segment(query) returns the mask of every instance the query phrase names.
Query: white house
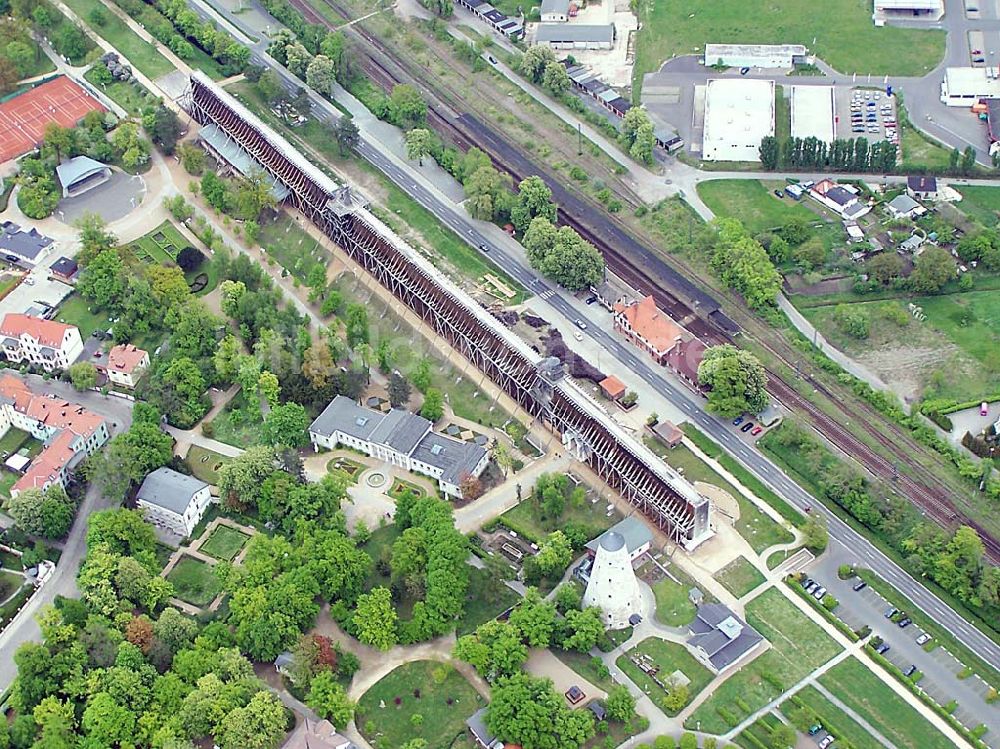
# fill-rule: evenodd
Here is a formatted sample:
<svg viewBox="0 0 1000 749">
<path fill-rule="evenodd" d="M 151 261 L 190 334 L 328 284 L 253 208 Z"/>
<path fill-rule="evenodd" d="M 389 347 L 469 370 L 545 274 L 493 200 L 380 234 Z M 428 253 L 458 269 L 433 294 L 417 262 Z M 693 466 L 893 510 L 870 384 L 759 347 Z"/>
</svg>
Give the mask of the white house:
<svg viewBox="0 0 1000 749">
<path fill-rule="evenodd" d="M 33 393 L 21 379 L 11 374 L 5 374 L 0 379 L 0 436 L 12 428 L 21 429 L 44 443 L 42 451 L 23 468 L 24 472 L 10 490 L 12 497 L 26 489 L 44 489 L 54 484 L 65 487 L 73 471 L 83 458 L 99 449 L 110 437 L 108 425 L 105 419 L 79 405 L 51 395 Z"/>
<path fill-rule="evenodd" d="M 568 21 L 569 17 L 569 0 L 542 0 L 540 8 L 541 23 L 563 23 Z"/>
<path fill-rule="evenodd" d="M 695 657 L 714 672 L 719 673 L 742 661 L 750 655 L 763 640 L 762 636 L 750 627 L 723 604 L 703 604 L 698 606 L 696 617 L 689 626 L 691 634 L 687 643 Z"/>
<path fill-rule="evenodd" d="M 49 372 L 68 368 L 83 352 L 83 343 L 77 327 L 24 314 L 7 313 L 0 323 L 0 331 L 3 352 L 8 361 L 15 363 L 26 361 Z"/>
<path fill-rule="evenodd" d="M 829 179 L 822 179 L 809 189 L 809 196 L 846 220 L 854 221 L 870 212 L 870 206 L 862 202 L 856 188 L 850 185 L 844 185 L 836 183 Z"/>
<path fill-rule="evenodd" d="M 136 496 L 136 505 L 145 511 L 146 519 L 152 523 L 183 536 L 189 536 L 200 521 L 212 500 L 208 484 L 194 477 L 185 475 L 168 468 L 159 468 L 148 475 L 142 484 Z"/>
<path fill-rule="evenodd" d="M 900 194 L 886 205 L 887 210 L 894 219 L 907 218 L 916 218 L 926 213 L 926 209 L 910 196 L 906 194 Z"/>
<path fill-rule="evenodd" d="M 402 468 L 431 477 L 437 481 L 442 492 L 449 496 L 462 497 L 460 484 L 466 476 L 480 477 L 488 462 L 488 453 L 481 445 L 465 442 L 431 431 L 432 423 L 424 418 L 400 409 L 393 409 L 385 413 L 362 407 L 346 396 L 337 396 L 312 423 L 309 429 L 310 439 L 315 449 L 323 448 L 332 449 L 342 445 L 358 450 L 372 457 Z"/>
<path fill-rule="evenodd" d="M 938 199 L 938 187 L 936 177 L 930 176 L 917 175 L 907 177 L 907 194 L 916 200 L 927 200 L 934 201 Z"/>
<path fill-rule="evenodd" d="M 112 384 L 129 389 L 134 389 L 141 375 L 150 366 L 150 358 L 148 352 L 131 344 L 118 344 L 108 351 L 106 359 L 97 354 L 92 360 L 98 371 L 104 373 Z"/>
</svg>

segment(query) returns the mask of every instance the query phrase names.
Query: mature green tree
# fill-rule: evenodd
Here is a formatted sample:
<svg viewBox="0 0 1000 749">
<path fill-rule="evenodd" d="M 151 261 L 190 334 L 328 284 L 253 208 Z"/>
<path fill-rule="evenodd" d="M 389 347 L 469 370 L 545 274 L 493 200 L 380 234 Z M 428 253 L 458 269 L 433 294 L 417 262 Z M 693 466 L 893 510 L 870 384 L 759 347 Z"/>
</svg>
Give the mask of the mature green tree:
<svg viewBox="0 0 1000 749">
<path fill-rule="evenodd" d="M 914 291 L 925 293 L 937 293 L 950 280 L 956 276 L 956 267 L 953 259 L 947 251 L 940 247 L 932 246 L 924 250 L 916 260 L 914 264 L 914 269 L 909 279 L 910 285 Z"/>
<path fill-rule="evenodd" d="M 311 708 L 322 718 L 329 720 L 338 730 L 343 730 L 353 718 L 354 710 L 354 705 L 348 697 L 343 687 L 336 679 L 335 674 L 331 671 L 323 671 L 313 678 L 305 702 Z"/>
<path fill-rule="evenodd" d="M 604 274 L 604 257 L 589 243 L 583 240 L 571 227 L 565 226 L 556 230 L 547 217 L 539 216 L 532 220 L 525 235 L 524 243 L 532 266 L 564 287 L 574 291 L 587 288 L 600 282 Z"/>
<path fill-rule="evenodd" d="M 757 414 L 767 406 L 769 399 L 766 389 L 767 375 L 762 365 L 752 353 L 729 344 L 707 348 L 698 370 L 699 383 L 709 388 L 708 401 L 709 410 L 725 418 L 731 418 L 744 413 Z"/>
<path fill-rule="evenodd" d="M 305 46 L 296 41 L 288 45 L 285 50 L 288 70 L 298 77 L 304 79 L 306 76 L 306 72 L 312 60 L 312 56 Z"/>
<path fill-rule="evenodd" d="M 189 427 L 199 420 L 208 409 L 204 394 L 207 388 L 207 383 L 197 363 L 190 358 L 182 356 L 174 359 L 160 376 L 162 387 L 176 397 L 177 407 L 167 415 L 173 423 L 184 428 Z"/>
<path fill-rule="evenodd" d="M 409 130 L 416 127 L 421 126 L 425 123 L 427 114 L 427 104 L 415 87 L 410 84 L 395 84 L 389 98 L 389 110 L 391 121 L 396 125 L 405 130 Z"/>
<path fill-rule="evenodd" d="M 503 194 L 508 192 L 508 184 L 506 175 L 502 175 L 490 165 L 483 165 L 467 175 L 464 182 L 464 190 L 466 198 L 466 207 L 472 217 L 482 220 L 491 221 L 498 217 Z"/>
<path fill-rule="evenodd" d="M 769 171 L 773 171 L 778 168 L 780 153 L 779 144 L 777 138 L 773 136 L 765 136 L 762 140 L 760 145 L 759 152 L 760 160 L 763 168 Z"/>
<path fill-rule="evenodd" d="M 433 422 L 437 421 L 443 416 L 444 410 L 443 393 L 435 388 L 430 388 L 426 391 L 423 404 L 420 413 L 423 417 Z"/>
<path fill-rule="evenodd" d="M 104 251 L 114 249 L 118 243 L 117 237 L 106 228 L 106 224 L 102 217 L 93 213 L 86 213 L 76 222 L 75 226 L 79 231 L 79 238 L 81 249 L 77 256 L 77 260 L 82 266 L 86 266 L 92 259 Z"/>
<path fill-rule="evenodd" d="M 530 80 L 535 83 L 541 83 L 546 69 L 549 63 L 555 62 L 555 55 L 553 51 L 547 47 L 541 46 L 535 46 L 528 49 L 528 51 L 522 55 L 516 66 L 519 72 Z"/>
<path fill-rule="evenodd" d="M 274 70 L 268 69 L 261 76 L 256 85 L 258 91 L 267 102 L 273 104 L 287 98 L 287 93 L 283 85 L 280 77 Z"/>
<path fill-rule="evenodd" d="M 139 482 L 150 472 L 169 463 L 173 456 L 173 438 L 159 427 L 159 423 L 135 422 L 128 431 L 113 437 L 104 451 L 96 453 L 88 458 L 85 467 L 87 477 L 101 487 L 108 496 L 117 497 L 123 496 L 131 484 Z"/>
<path fill-rule="evenodd" d="M 391 593 L 387 588 L 379 586 L 373 589 L 370 593 L 359 596 L 353 619 L 359 641 L 381 650 L 389 650 L 397 641 L 397 615 L 391 601 Z"/>
<path fill-rule="evenodd" d="M 26 533 L 50 539 L 62 538 L 69 530 L 75 515 L 76 505 L 67 495 L 64 489 L 56 483 L 44 490 L 32 488 L 26 489 L 8 499 L 4 506 L 7 512 L 14 520 L 18 528 Z"/>
<path fill-rule="evenodd" d="M 120 311 L 126 287 L 126 279 L 125 266 L 116 250 L 106 250 L 99 253 L 81 272 L 77 286 L 77 290 L 82 296 L 95 304 L 98 308 L 111 311 Z"/>
<path fill-rule="evenodd" d="M 522 639 L 520 632 L 513 626 L 491 619 L 477 628 L 474 634 L 466 635 L 459 638 L 453 650 L 453 656 L 469 663 L 491 684 L 500 679 L 509 677 L 519 672 L 527 657 L 527 648 Z"/>
<path fill-rule="evenodd" d="M 216 737 L 221 749 L 276 749 L 284 738 L 287 721 L 285 709 L 278 697 L 269 691 L 260 691 L 252 696 L 246 706 L 234 709 L 220 721 Z"/>
<path fill-rule="evenodd" d="M 395 408 L 405 408 L 409 400 L 412 390 L 410 385 L 406 378 L 397 371 L 393 371 L 390 376 L 387 390 L 391 406 Z"/>
<path fill-rule="evenodd" d="M 605 702 L 605 706 L 608 717 L 612 720 L 624 723 L 630 720 L 635 714 L 636 700 L 627 687 L 623 685 L 614 686 L 609 692 Z"/>
<path fill-rule="evenodd" d="M 255 506 L 260 498 L 263 482 L 276 470 L 276 459 L 274 447 L 269 446 L 255 446 L 249 448 L 238 457 L 224 464 L 219 470 L 218 486 L 221 499 L 231 506 Z"/>
<path fill-rule="evenodd" d="M 328 57 L 322 54 L 318 54 L 309 63 L 306 69 L 305 78 L 308 85 L 326 97 L 331 94 L 332 86 L 336 78 L 336 74 L 334 62 Z"/>
<path fill-rule="evenodd" d="M 509 623 L 518 630 L 523 640 L 531 647 L 539 647 L 544 648 L 550 645 L 555 626 L 556 614 L 556 609 L 553 603 L 543 600 L 537 588 L 533 587 L 528 587 L 522 600 L 510 614 Z"/>
<path fill-rule="evenodd" d="M 571 83 L 566 68 L 559 62 L 553 61 L 546 65 L 543 73 L 542 82 L 543 87 L 551 93 L 557 96 L 568 90 Z"/>
<path fill-rule="evenodd" d="M 903 270 L 904 266 L 903 262 L 899 255 L 893 252 L 881 252 L 867 262 L 865 266 L 869 276 L 882 284 L 887 284 L 900 276 Z"/>
<path fill-rule="evenodd" d="M 525 580 L 532 584 L 539 582 L 543 578 L 554 580 L 560 578 L 572 559 L 572 546 L 566 536 L 562 531 L 557 530 L 549 534 L 536 555 L 527 559 L 524 566 Z"/>
<path fill-rule="evenodd" d="M 360 141 L 360 132 L 352 117 L 345 115 L 339 119 L 334 127 L 334 137 L 338 145 L 339 151 L 342 157 L 347 155 L 356 148 Z"/>
<path fill-rule="evenodd" d="M 273 407 L 265 420 L 262 432 L 264 444 L 275 446 L 302 447 L 308 444 L 309 439 L 307 431 L 311 420 L 303 407 L 297 403 L 290 402 Z"/>
<path fill-rule="evenodd" d="M 564 649 L 587 653 L 597 645 L 605 631 L 600 610 L 595 607 L 589 607 L 582 611 L 577 608 L 570 609 L 566 613 L 562 628 L 564 635 L 560 645 Z"/>
<path fill-rule="evenodd" d="M 150 145 L 141 135 L 138 124 L 126 120 L 113 131 L 109 140 L 112 146 L 120 156 L 126 169 L 133 169 L 146 163 L 150 157 Z"/>
<path fill-rule="evenodd" d="M 364 305 L 353 303 L 348 305 L 345 316 L 345 324 L 348 343 L 352 348 L 356 348 L 361 344 L 369 343 L 370 337 L 368 315 L 367 309 Z"/>
<path fill-rule="evenodd" d="M 97 380 L 97 371 L 95 365 L 90 362 L 82 361 L 71 365 L 67 371 L 74 388 L 79 391 L 84 391 L 95 387 Z"/>
<path fill-rule="evenodd" d="M 160 103 L 153 115 L 153 123 L 150 133 L 154 141 L 166 155 L 173 154 L 178 140 L 183 132 L 183 125 L 174 111 Z"/>
<path fill-rule="evenodd" d="M 558 611 L 565 616 L 570 610 L 579 610 L 582 602 L 582 591 L 578 585 L 571 582 L 560 585 L 557 589 L 553 600 Z"/>
<path fill-rule="evenodd" d="M 868 311 L 855 305 L 839 304 L 834 308 L 834 320 L 842 330 L 853 338 L 862 339 L 869 338 L 871 319 Z"/>
<path fill-rule="evenodd" d="M 734 219 L 717 220 L 718 234 L 711 261 L 712 268 L 726 285 L 742 294 L 751 308 L 758 309 L 774 305 L 781 286 L 781 277 L 761 244 L 748 234 L 740 222 Z"/>
<path fill-rule="evenodd" d="M 563 697 L 555 692 L 551 680 L 535 678 L 519 673 L 500 682 L 493 687 L 490 704 L 487 709 L 486 722 L 491 732 L 503 741 L 520 744 L 525 749 L 575 749 L 594 735 L 594 718 L 589 711 L 574 711 L 566 707 Z"/>
<path fill-rule="evenodd" d="M 518 186 L 517 202 L 511 209 L 511 220 L 518 232 L 525 233 L 535 217 L 543 217 L 551 222 L 555 222 L 557 215 L 557 207 L 551 200 L 552 194 L 551 190 L 539 176 L 531 176 L 520 182 Z"/>
<path fill-rule="evenodd" d="M 632 107 L 623 118 L 620 139 L 629 151 L 631 156 L 642 163 L 652 164 L 655 144 L 654 128 L 645 109 L 641 107 Z"/>
<path fill-rule="evenodd" d="M 807 548 L 816 552 L 821 552 L 826 549 L 828 542 L 828 531 L 825 519 L 817 515 L 811 514 L 806 523 L 802 528 L 803 536 L 803 542 Z"/>
<path fill-rule="evenodd" d="M 418 159 L 418 165 L 422 167 L 423 158 L 430 154 L 434 141 L 434 137 L 428 128 L 413 128 L 406 133 L 405 142 L 407 153 L 407 157 L 411 160 Z"/>
</svg>

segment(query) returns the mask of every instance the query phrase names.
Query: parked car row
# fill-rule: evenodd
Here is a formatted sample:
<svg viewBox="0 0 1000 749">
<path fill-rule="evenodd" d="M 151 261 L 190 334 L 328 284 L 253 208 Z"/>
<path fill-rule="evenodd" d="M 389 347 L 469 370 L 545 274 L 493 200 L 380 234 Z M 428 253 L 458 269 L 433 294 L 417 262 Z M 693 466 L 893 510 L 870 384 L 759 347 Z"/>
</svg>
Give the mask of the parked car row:
<svg viewBox="0 0 1000 749">
<path fill-rule="evenodd" d="M 898 131 L 893 104 L 888 96 L 879 91 L 855 91 L 852 97 L 850 108 L 852 132 L 858 134 L 867 133 L 873 135 L 878 135 L 891 142 L 898 145 L 899 140 Z"/>
<path fill-rule="evenodd" d="M 743 416 L 738 416 L 732 422 L 733 426 L 740 427 L 740 431 L 744 433 L 750 432 L 754 436 L 759 435 L 763 430 L 763 426 L 759 425 L 755 425 L 753 421 L 745 421 Z"/>
<path fill-rule="evenodd" d="M 811 595 L 817 600 L 822 600 L 827 591 L 828 590 L 817 581 L 815 581 L 811 578 L 807 578 L 803 584 L 806 592 Z"/>
</svg>

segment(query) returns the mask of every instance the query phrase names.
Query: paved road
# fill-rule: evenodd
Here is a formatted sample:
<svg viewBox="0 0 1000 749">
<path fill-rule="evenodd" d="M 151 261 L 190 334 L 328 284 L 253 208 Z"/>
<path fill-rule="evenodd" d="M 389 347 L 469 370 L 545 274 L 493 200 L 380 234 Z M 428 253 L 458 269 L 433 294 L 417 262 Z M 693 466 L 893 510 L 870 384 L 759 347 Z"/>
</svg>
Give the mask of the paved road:
<svg viewBox="0 0 1000 749">
<path fill-rule="evenodd" d="M 91 513 L 116 505 L 117 501 L 104 496 L 93 486 L 88 489 L 66 541 L 58 564 L 51 577 L 0 637 L 0 692 L 9 687 L 16 675 L 15 652 L 25 642 L 40 641 L 42 635 L 34 616 L 44 607 L 52 603 L 57 595 L 77 597 L 76 575 L 86 551 L 85 542 L 87 519 Z M 131 402 L 90 392 L 79 393 L 66 383 L 55 380 L 46 381 L 37 376 L 26 376 L 26 380 L 33 390 L 53 392 L 103 415 L 111 421 L 113 433 L 125 431 L 131 423 Z"/>
</svg>

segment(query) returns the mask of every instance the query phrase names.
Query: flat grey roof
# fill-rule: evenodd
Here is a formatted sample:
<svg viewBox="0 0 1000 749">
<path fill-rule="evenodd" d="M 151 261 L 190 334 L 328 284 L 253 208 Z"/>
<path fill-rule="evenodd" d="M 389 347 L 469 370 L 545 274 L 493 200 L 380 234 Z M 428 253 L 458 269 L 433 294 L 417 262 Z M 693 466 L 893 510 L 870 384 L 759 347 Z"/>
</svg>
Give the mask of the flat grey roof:
<svg viewBox="0 0 1000 749">
<path fill-rule="evenodd" d="M 536 41 L 542 43 L 601 42 L 612 43 L 614 38 L 614 28 L 613 24 L 593 25 L 562 23 L 542 23 L 537 26 Z"/>
<path fill-rule="evenodd" d="M 259 162 L 251 157 L 245 150 L 214 123 L 210 123 L 199 130 L 199 137 L 206 142 L 230 164 L 244 176 L 248 176 L 255 172 L 262 172 L 271 183 L 271 193 L 278 202 L 282 201 L 289 195 L 289 189 L 283 184 L 267 173 Z"/>
<path fill-rule="evenodd" d="M 636 515 L 632 515 L 622 520 L 600 536 L 593 539 L 586 544 L 586 548 L 595 552 L 602 538 L 612 532 L 623 538 L 630 553 L 647 543 L 651 543 L 653 539 L 652 533 L 646 524 Z"/>
<path fill-rule="evenodd" d="M 60 184 L 67 188 L 78 181 L 98 172 L 106 169 L 110 171 L 110 167 L 87 156 L 76 156 L 56 166 L 56 171 Z"/>
<path fill-rule="evenodd" d="M 457 485 L 464 473 L 471 473 L 485 454 L 485 449 L 477 444 L 463 442 L 435 432 L 429 432 L 418 443 L 412 453 L 411 458 L 443 470 L 441 479 L 446 482 Z"/>
<path fill-rule="evenodd" d="M 183 514 L 193 496 L 199 491 L 210 485 L 194 477 L 183 474 L 168 468 L 159 468 L 149 474 L 143 482 L 137 494 L 137 498 L 156 506 L 173 511 L 178 514 Z"/>
</svg>

